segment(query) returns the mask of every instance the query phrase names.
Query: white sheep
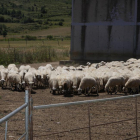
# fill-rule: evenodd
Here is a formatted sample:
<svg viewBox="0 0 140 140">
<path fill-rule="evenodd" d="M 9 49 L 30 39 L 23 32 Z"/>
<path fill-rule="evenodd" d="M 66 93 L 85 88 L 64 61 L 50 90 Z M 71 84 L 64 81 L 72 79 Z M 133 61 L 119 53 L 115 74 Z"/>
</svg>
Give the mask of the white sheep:
<svg viewBox="0 0 140 140">
<path fill-rule="evenodd" d="M 0 73 L 1 78 L 0 81 L 3 89 L 4 85 L 5 82 L 7 87 L 7 81 L 8 69 L 3 69 L 0 71 L 1 75 Z"/>
<path fill-rule="evenodd" d="M 68 77 L 70 76 L 63 74 L 65 75 L 59 75 L 58 85 L 59 87 L 60 93 L 64 94 L 64 96 L 65 96 L 71 93 L 72 89 L 72 84 L 71 77 Z"/>
<path fill-rule="evenodd" d="M 114 90 L 115 87 L 116 89 L 116 86 L 118 86 L 122 89 L 125 84 L 125 80 L 124 77 L 120 76 L 122 77 L 113 77 L 109 78 L 109 79 L 106 84 L 105 87 L 105 91 L 107 91 L 109 95 L 110 92 L 112 94 L 113 91 L 111 90 Z M 118 90 L 117 88 L 117 91 L 115 88 L 115 93 L 116 94 Z"/>
<path fill-rule="evenodd" d="M 27 72 L 24 77 L 25 82 L 26 86 L 28 86 L 32 87 L 34 83 L 35 76 L 33 72 L 32 74 L 31 70 L 30 72 Z"/>
<path fill-rule="evenodd" d="M 49 86 L 51 90 L 50 93 L 55 94 L 56 94 L 56 92 L 57 90 L 59 94 L 59 90 L 58 83 L 59 77 L 58 76 L 54 74 L 54 75 L 50 77 L 49 82 Z"/>
<path fill-rule="evenodd" d="M 17 66 L 15 64 L 9 64 L 7 68 L 9 69 L 7 70 L 13 69 L 11 68 L 15 67 Z"/>
<path fill-rule="evenodd" d="M 14 85 L 16 90 L 20 90 L 21 88 L 21 76 L 19 74 L 15 73 L 8 73 L 7 79 L 7 83 L 8 81 L 11 88 L 12 89 L 13 89 Z"/>
<path fill-rule="evenodd" d="M 140 76 L 135 76 L 130 78 L 129 78 L 127 82 L 125 84 L 124 89 L 123 87 L 124 92 L 128 92 L 129 89 L 131 94 L 133 91 L 134 89 L 136 93 L 139 93 L 140 80 Z"/>
<path fill-rule="evenodd" d="M 96 88 L 95 89 L 98 96 L 98 85 L 95 79 L 96 78 L 90 77 L 83 77 L 81 81 L 79 86 L 78 91 L 80 93 L 84 90 L 85 90 L 85 94 L 88 94 L 89 96 L 89 91 L 86 90 L 88 89 L 92 90 L 92 88 Z"/>
</svg>

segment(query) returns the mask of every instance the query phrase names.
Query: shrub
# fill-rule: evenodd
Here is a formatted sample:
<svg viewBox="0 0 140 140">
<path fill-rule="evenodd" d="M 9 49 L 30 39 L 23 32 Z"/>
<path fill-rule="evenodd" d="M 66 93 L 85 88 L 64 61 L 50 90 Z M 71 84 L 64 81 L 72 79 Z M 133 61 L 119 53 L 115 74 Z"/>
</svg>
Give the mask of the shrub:
<svg viewBox="0 0 140 140">
<path fill-rule="evenodd" d="M 27 40 L 37 40 L 37 37 L 36 36 L 32 36 L 26 35 L 25 38 Z"/>
<path fill-rule="evenodd" d="M 48 35 L 47 38 L 47 39 L 52 40 L 53 38 L 53 36 L 52 35 Z"/>
<path fill-rule="evenodd" d="M 59 23 L 60 26 L 63 26 L 63 22 L 61 20 Z"/>
</svg>

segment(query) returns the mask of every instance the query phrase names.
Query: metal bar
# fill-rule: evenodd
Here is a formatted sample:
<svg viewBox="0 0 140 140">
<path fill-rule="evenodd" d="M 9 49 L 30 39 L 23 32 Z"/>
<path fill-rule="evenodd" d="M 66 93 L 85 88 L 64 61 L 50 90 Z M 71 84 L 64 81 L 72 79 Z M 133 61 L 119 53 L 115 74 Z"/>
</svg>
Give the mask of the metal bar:
<svg viewBox="0 0 140 140">
<path fill-rule="evenodd" d="M 6 121 L 16 114 L 23 109 L 29 104 L 26 103 L 24 104 L 15 110 L 4 117 L 0 119 L 0 124 Z"/>
<path fill-rule="evenodd" d="M 8 121 L 6 121 L 5 128 L 5 140 L 7 139 L 7 129 Z"/>
<path fill-rule="evenodd" d="M 137 115 L 137 96 L 135 99 L 135 115 L 136 127 L 136 132 L 137 140 L 138 140 L 138 128 Z"/>
<path fill-rule="evenodd" d="M 33 117 L 32 119 L 33 115 L 32 116 L 33 108 L 33 101 L 31 95 L 31 89 L 29 89 L 29 102 L 30 100 L 29 104 L 30 102 L 29 109 L 29 128 L 30 140 L 33 140 Z"/>
<path fill-rule="evenodd" d="M 33 109 L 41 109 L 55 107 L 65 106 L 76 105 L 84 104 L 93 103 L 100 102 L 111 101 L 115 100 L 126 99 L 138 97 L 140 96 L 140 94 L 136 94 L 138 95 L 132 95 L 119 97 L 109 98 L 102 99 L 90 100 L 80 101 L 74 102 L 62 103 L 54 104 L 46 105 L 34 106 Z"/>
<path fill-rule="evenodd" d="M 90 118 L 90 107 L 88 105 L 88 113 L 89 125 L 89 140 L 91 140 L 91 131 Z"/>
<path fill-rule="evenodd" d="M 25 129 L 26 135 L 25 140 L 28 140 L 28 122 L 29 116 L 28 118 L 29 114 L 29 111 L 28 113 L 29 109 L 29 103 L 27 102 L 29 102 L 28 95 L 29 95 L 28 90 L 25 90 L 25 103 L 28 104 L 28 106 L 26 106 L 25 113 Z"/>
<path fill-rule="evenodd" d="M 18 139 L 18 140 L 22 139 L 26 134 L 26 132 Z"/>
</svg>

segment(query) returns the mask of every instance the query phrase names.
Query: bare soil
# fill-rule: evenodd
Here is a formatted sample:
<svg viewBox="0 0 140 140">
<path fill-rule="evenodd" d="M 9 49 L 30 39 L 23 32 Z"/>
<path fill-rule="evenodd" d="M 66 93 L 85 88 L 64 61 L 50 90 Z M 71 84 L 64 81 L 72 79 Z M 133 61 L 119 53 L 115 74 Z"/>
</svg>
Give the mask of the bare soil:
<svg viewBox="0 0 140 140">
<path fill-rule="evenodd" d="M 87 140 L 91 138 L 93 140 L 119 140 L 128 139 L 136 136 L 136 120 L 135 116 L 136 114 L 136 110 L 135 106 L 136 100 L 135 98 L 131 99 L 128 99 L 95 103 L 90 104 L 76 105 L 63 107 L 59 107 L 47 109 L 39 109 L 33 111 L 33 128 L 34 140 Z M 85 95 L 74 95 L 70 97 L 65 97 L 62 95 L 52 95 L 47 87 L 41 89 L 33 89 L 34 93 L 33 95 L 32 93 L 33 103 L 34 106 L 41 105 L 45 105 L 49 104 L 70 102 L 87 100 L 108 98 L 115 97 L 124 96 L 123 92 L 116 95 L 109 95 L 106 93 L 99 93 L 99 96 L 94 96 L 96 95 L 86 97 Z M 25 93 L 23 92 L 12 91 L 8 89 L 0 89 L 0 118 L 1 118 L 8 114 L 26 102 L 24 100 Z M 25 108 L 23 110 L 11 118 L 8 122 L 8 129 L 7 140 L 15 140 L 19 138 L 23 134 L 25 130 Z M 137 106 L 138 110 L 137 113 L 138 117 L 137 121 L 138 127 L 138 132 L 140 135 L 140 118 L 139 120 L 140 114 L 140 99 L 138 96 L 137 101 Z M 5 123 L 0 125 L 0 140 L 4 140 Z M 39 64 L 31 64 L 31 66 L 36 67 L 46 65 L 46 63 Z M 59 65 L 58 61 L 51 64 L 55 67 Z M 119 120 L 121 122 L 114 123 Z M 109 123 L 105 125 L 101 125 L 105 123 Z M 136 138 L 131 139 L 136 140 Z"/>
</svg>

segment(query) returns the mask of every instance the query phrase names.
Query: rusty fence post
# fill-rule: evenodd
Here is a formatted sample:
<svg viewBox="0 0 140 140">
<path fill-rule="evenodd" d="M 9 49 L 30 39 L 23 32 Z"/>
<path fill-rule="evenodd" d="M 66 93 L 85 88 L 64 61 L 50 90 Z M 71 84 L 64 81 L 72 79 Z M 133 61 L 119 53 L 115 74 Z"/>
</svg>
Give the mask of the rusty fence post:
<svg viewBox="0 0 140 140">
<path fill-rule="evenodd" d="M 90 106 L 88 104 L 88 113 L 89 125 L 89 140 L 91 140 L 91 131 L 90 118 Z"/>
</svg>

